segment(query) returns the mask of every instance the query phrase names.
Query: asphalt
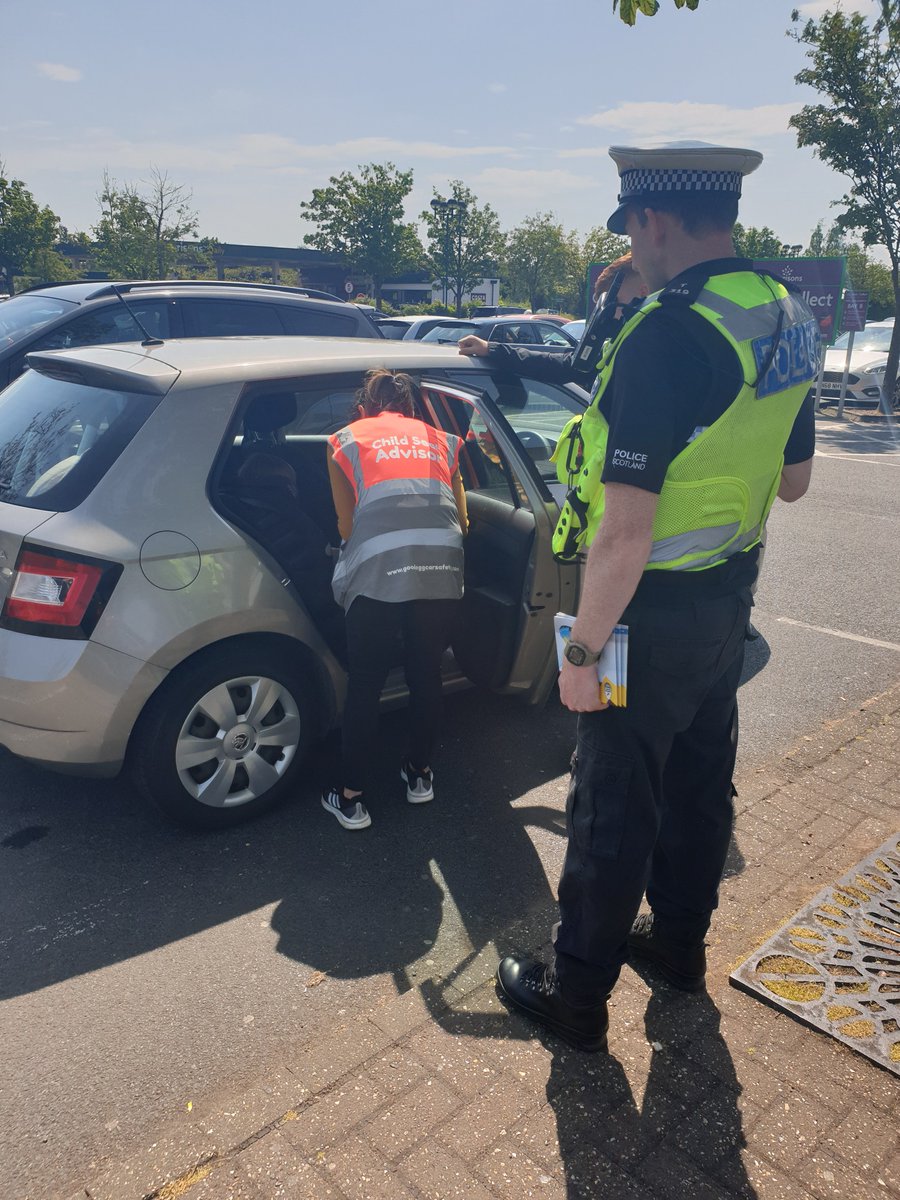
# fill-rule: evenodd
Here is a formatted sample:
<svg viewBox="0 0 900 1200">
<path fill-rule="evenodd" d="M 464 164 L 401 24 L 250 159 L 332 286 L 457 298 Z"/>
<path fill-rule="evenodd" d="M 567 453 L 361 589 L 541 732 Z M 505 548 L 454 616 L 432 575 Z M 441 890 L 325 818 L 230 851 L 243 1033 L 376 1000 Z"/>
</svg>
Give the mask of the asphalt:
<svg viewBox="0 0 900 1200">
<path fill-rule="evenodd" d="M 782 760 L 739 774 L 738 855 L 733 855 L 710 940 L 708 991 L 697 995 L 675 992 L 648 968 L 627 966 L 612 1001 L 609 1055 L 580 1054 L 499 1005 L 493 981 L 496 957 L 482 952 L 444 977 L 434 975 L 364 1014 L 338 1014 L 325 1036 L 281 1048 L 278 1065 L 194 1104 L 127 1161 L 98 1163 L 71 1200 L 173 1200 L 273 1200 L 277 1197 L 502 1200 L 525 1197 L 631 1200 L 827 1200 L 900 1195 L 900 1143 L 897 1124 L 898 1078 L 834 1039 L 729 986 L 727 973 L 810 896 L 900 829 L 900 685 L 798 743 Z M 546 950 L 550 905 L 517 920 L 496 939 L 504 949 Z M 900 848 L 890 859 L 900 873 Z"/>
<path fill-rule="evenodd" d="M 0 1105 L 0 1168 L 9 1196 L 67 1196 L 132 1163 L 135 1189 L 118 1195 L 149 1194 L 214 1152 L 216 1166 L 231 1171 L 232 1152 L 299 1103 L 350 1077 L 347 1055 L 369 1030 L 371 1014 L 415 1007 L 432 1026 L 453 1010 L 457 997 L 485 987 L 498 954 L 513 942 L 532 949 L 547 935 L 563 846 L 562 812 L 572 729 L 571 716 L 552 703 L 544 712 L 521 710 L 505 699 L 470 693 L 449 700 L 437 804 L 416 812 L 403 804 L 395 771 L 402 747 L 402 714 L 384 721 L 383 804 L 365 841 L 344 833 L 316 807 L 315 775 L 297 804 L 220 838 L 193 837 L 167 828 L 139 805 L 126 784 L 63 779 L 4 758 L 0 820 L 0 903 L 6 916 L 0 939 L 0 1038 L 5 1050 Z M 764 636 L 749 647 L 742 697 L 741 799 L 760 769 L 773 770 L 800 740 L 816 739 L 896 682 L 900 657 L 896 540 L 892 524 L 900 455 L 892 431 L 866 423 L 822 421 L 813 489 L 804 503 L 775 510 L 755 621 Z M 191 1143 L 197 1113 L 213 1113 L 220 1098 L 244 1137 Z M 739 824 L 726 892 L 752 876 L 759 832 Z M 884 839 L 874 818 L 854 840 L 850 813 L 829 850 L 835 865 L 845 845 L 860 859 Z M 296 1050 L 307 1062 L 313 1049 L 327 1059 L 328 1084 L 305 1080 L 298 1100 Z M 748 907 L 742 934 L 761 934 L 770 895 L 734 893 Z M 190 1125 L 185 1160 L 147 1149 Z M 782 799 L 794 814 L 824 815 L 820 797 L 792 792 Z M 244 1105 L 244 1095 L 287 1101 L 279 1116 Z M 555 1169 L 541 1172 L 570 1186 L 565 1146 Z M 428 1191 L 425 1175 L 403 1184 L 413 1195 L 454 1194 Z M 158 1174 L 143 1178 L 135 1162 L 154 1160 Z M 490 1029 L 503 1040 L 499 1011 L 489 1009 Z M 817 890 L 811 872 L 795 905 Z"/>
</svg>

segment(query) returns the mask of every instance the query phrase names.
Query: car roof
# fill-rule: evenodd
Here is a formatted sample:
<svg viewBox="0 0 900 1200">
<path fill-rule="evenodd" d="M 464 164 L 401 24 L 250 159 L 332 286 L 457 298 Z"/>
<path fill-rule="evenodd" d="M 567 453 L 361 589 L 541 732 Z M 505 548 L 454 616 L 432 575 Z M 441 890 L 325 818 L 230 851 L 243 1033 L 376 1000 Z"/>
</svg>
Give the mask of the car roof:
<svg viewBox="0 0 900 1200">
<path fill-rule="evenodd" d="M 326 298 L 327 294 L 313 290 L 308 294 L 304 289 L 239 281 L 197 280 L 162 280 L 140 281 L 93 280 L 61 284 L 31 289 L 18 295 L 49 296 L 77 303 L 103 299 L 115 299 L 117 287 L 128 301 L 145 296 L 200 294 L 221 297 L 235 297 L 284 302 L 300 301 L 305 305 L 313 304 L 344 310 L 358 307 L 336 297 Z"/>
<path fill-rule="evenodd" d="M 160 345 L 144 346 L 139 343 L 119 343 L 115 345 L 42 352 L 27 356 L 30 365 L 39 370 L 62 374 L 73 369 L 87 376 L 94 370 L 118 377 L 118 386 L 127 391 L 127 375 L 134 375 L 136 383 L 159 377 L 161 367 L 179 372 L 179 386 L 204 386 L 255 381 L 272 382 L 297 376 L 298 368 L 304 375 L 362 371 L 377 366 L 422 370 L 455 368 L 484 370 L 484 362 L 460 355 L 456 348 L 412 341 L 274 336 L 171 339 Z"/>
</svg>

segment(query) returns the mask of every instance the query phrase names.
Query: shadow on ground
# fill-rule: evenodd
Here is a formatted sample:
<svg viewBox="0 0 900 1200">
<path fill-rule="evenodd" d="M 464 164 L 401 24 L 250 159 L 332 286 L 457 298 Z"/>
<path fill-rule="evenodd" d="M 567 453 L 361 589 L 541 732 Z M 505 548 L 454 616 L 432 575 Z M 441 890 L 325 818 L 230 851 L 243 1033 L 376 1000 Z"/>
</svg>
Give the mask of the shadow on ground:
<svg viewBox="0 0 900 1200">
<path fill-rule="evenodd" d="M 437 800 L 428 806 L 409 806 L 397 771 L 404 751 L 404 713 L 387 714 L 382 721 L 382 758 L 372 807 L 374 826 L 365 832 L 344 832 L 319 806 L 319 789 L 327 770 L 327 749 L 313 761 L 297 801 L 246 826 L 216 834 L 195 834 L 167 826 L 132 793 L 127 782 L 74 779 L 47 773 L 3 754 L 4 797 L 0 806 L 0 905 L 7 915 L 0 943 L 0 999 L 22 994 L 140 955 L 274 903 L 279 952 L 334 976 L 352 978 L 390 970 L 400 991 L 412 986 L 407 970 L 446 923 L 462 925 L 461 937 L 476 949 L 526 911 L 553 901 L 547 879 L 528 829 L 532 826 L 562 834 L 561 814 L 548 805 L 526 803 L 529 793 L 568 770 L 573 719 L 557 706 L 536 712 L 507 699 L 469 692 L 448 700 L 444 747 L 436 769 Z"/>
</svg>

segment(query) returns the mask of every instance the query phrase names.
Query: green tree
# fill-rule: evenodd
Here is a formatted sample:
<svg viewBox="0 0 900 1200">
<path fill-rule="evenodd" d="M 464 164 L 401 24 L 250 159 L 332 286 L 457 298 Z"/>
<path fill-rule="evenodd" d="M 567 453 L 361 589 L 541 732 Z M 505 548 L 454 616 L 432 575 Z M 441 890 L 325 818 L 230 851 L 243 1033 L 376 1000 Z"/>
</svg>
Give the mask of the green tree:
<svg viewBox="0 0 900 1200">
<path fill-rule="evenodd" d="M 172 182 L 167 173 L 154 166 L 143 191 L 131 183 L 120 185 L 105 172 L 98 200 L 101 208 L 100 220 L 94 228 L 97 258 L 100 267 L 114 277 L 149 279 L 163 279 L 173 270 L 181 252 L 177 242 L 197 235 L 198 216 L 191 206 L 192 198 L 189 190 Z"/>
<path fill-rule="evenodd" d="M 659 11 L 659 0 L 613 0 L 613 12 L 618 8 L 620 18 L 628 25 L 634 25 L 638 14 L 653 16 Z M 700 0 L 673 0 L 677 9 L 686 8 L 690 10 L 696 10 Z"/>
<path fill-rule="evenodd" d="M 274 283 L 273 270 L 270 266 L 241 266 L 232 268 L 225 268 L 224 275 L 226 280 L 262 283 Z M 299 281 L 300 273 L 296 269 L 282 267 L 279 271 L 278 285 L 295 287 L 302 286 Z"/>
<path fill-rule="evenodd" d="M 844 256 L 847 261 L 847 280 L 851 289 L 866 291 L 869 297 L 868 308 L 868 320 L 880 320 L 895 314 L 895 303 L 890 271 L 886 265 L 874 259 L 865 247 L 854 242 L 834 223 L 825 231 L 824 223 L 819 221 L 810 236 L 807 253 L 813 256 Z"/>
<path fill-rule="evenodd" d="M 833 224 L 825 231 L 823 222 L 819 221 L 810 235 L 807 252 L 812 257 L 827 257 L 840 256 L 846 254 L 846 234 L 839 229 L 837 225 Z"/>
<path fill-rule="evenodd" d="M 584 240 L 582 255 L 585 271 L 588 264 L 599 262 L 609 263 L 629 252 L 630 248 L 630 243 L 629 239 L 613 233 L 604 226 L 597 226 L 589 231 Z"/>
<path fill-rule="evenodd" d="M 608 263 L 620 257 L 629 251 L 629 240 L 613 233 L 602 225 L 590 230 L 582 241 L 574 231 L 568 239 L 569 259 L 565 292 L 561 298 L 563 310 L 576 314 L 584 314 L 586 302 L 586 284 L 588 267 L 592 263 Z"/>
<path fill-rule="evenodd" d="M 571 245 L 564 232 L 552 213 L 538 213 L 527 218 L 507 235 L 505 254 L 505 273 L 514 296 L 526 297 L 532 310 L 550 302 L 564 289 L 571 270 Z"/>
<path fill-rule="evenodd" d="M 882 0 L 882 15 L 871 24 L 861 15 L 832 10 L 795 28 L 793 36 L 805 49 L 811 65 L 796 75 L 796 82 L 816 89 L 828 102 L 806 106 L 789 121 L 797 133 L 798 145 L 813 147 L 816 155 L 852 182 L 849 190 L 836 204 L 843 209 L 835 223 L 841 231 L 860 230 L 864 247 L 882 245 L 888 253 L 895 308 L 900 297 L 900 141 L 896 135 L 900 122 L 900 4 L 895 0 Z M 900 351 L 900 322 L 895 326 L 884 379 L 884 395 L 894 397 Z M 794 22 L 799 22 L 799 13 L 793 12 Z"/>
<path fill-rule="evenodd" d="M 455 296 L 456 316 L 462 313 L 462 295 L 495 271 L 502 250 L 503 242 L 497 214 L 489 204 L 479 205 L 473 192 L 459 180 L 450 181 L 450 194 L 446 197 L 435 188 L 432 206 L 421 213 L 427 232 L 425 264 L 443 284 L 445 290 L 450 289 Z"/>
<path fill-rule="evenodd" d="M 734 227 L 733 238 L 736 252 L 741 257 L 757 260 L 778 258 L 782 257 L 782 247 L 785 243 L 783 239 L 778 237 L 771 228 L 767 227 L 760 228 L 751 226 L 745 227 L 738 222 Z"/>
<path fill-rule="evenodd" d="M 413 225 L 403 221 L 405 200 L 413 186 L 413 171 L 400 172 L 392 163 L 358 166 L 358 176 L 348 171 L 329 178 L 329 187 L 313 189 L 312 199 L 301 203 L 301 216 L 319 227 L 303 238 L 305 243 L 344 259 L 351 270 L 372 277 L 376 309 L 381 309 L 381 287 L 386 279 L 420 263 L 424 253 Z"/>
<path fill-rule="evenodd" d="M 40 207 L 22 180 L 8 178 L 2 159 L 0 162 L 0 276 L 5 282 L 5 289 L 13 295 L 17 276 L 31 275 L 52 280 L 63 276 L 67 267 L 53 248 L 59 239 L 61 228 L 59 219 L 49 207 Z"/>
</svg>

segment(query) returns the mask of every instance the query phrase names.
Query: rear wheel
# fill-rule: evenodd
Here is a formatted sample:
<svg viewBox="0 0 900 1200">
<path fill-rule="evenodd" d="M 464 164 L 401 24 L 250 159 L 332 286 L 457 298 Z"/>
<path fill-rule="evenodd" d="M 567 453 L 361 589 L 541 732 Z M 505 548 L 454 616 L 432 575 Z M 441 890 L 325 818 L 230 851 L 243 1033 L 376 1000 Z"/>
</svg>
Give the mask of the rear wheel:
<svg viewBox="0 0 900 1200">
<path fill-rule="evenodd" d="M 300 668 L 269 648 L 244 644 L 209 649 L 175 671 L 149 703 L 136 732 L 131 762 L 133 777 L 140 790 L 176 822 L 196 829 L 228 828 L 263 813 L 290 794 L 312 736 L 313 691 Z"/>
</svg>

